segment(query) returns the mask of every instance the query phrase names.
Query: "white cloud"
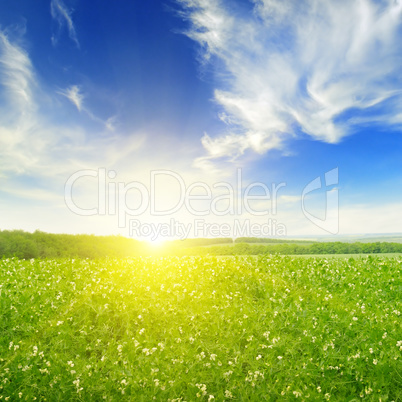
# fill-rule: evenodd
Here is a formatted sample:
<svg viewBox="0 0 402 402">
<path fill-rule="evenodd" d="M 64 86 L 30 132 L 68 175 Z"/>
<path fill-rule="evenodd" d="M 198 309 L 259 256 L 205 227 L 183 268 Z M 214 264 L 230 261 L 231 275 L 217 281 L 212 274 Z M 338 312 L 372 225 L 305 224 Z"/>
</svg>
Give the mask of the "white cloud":
<svg viewBox="0 0 402 402">
<path fill-rule="evenodd" d="M 380 121 L 388 126 L 400 122 L 400 118 L 395 118 L 402 100 L 401 40 L 402 20 L 402 2 L 398 0 L 341 0 L 334 2 L 323 0 L 303 0 L 292 2 L 285 2 L 278 0 L 253 0 L 254 7 L 253 12 L 235 9 L 236 3 L 225 0 L 179 0 L 192 26 L 186 34 L 201 45 L 205 62 L 210 62 L 215 69 L 218 84 L 215 93 L 215 101 L 223 110 L 222 119 L 228 126 L 230 132 L 215 136 L 204 135 L 202 142 L 208 154 L 204 159 L 212 159 L 224 157 L 235 158 L 249 149 L 262 154 L 270 149 L 283 147 L 284 141 L 302 131 L 315 139 L 334 144 L 351 133 L 361 121 L 367 123 Z"/>
<path fill-rule="evenodd" d="M 112 164 L 119 160 L 119 154 L 129 158 L 128 153 L 135 153 L 144 142 L 144 136 L 120 136 L 110 133 L 113 123 L 113 118 L 106 122 L 92 115 L 83 105 L 83 95 L 79 86 L 72 86 L 61 92 L 80 110 L 89 115 L 91 119 L 104 126 L 103 130 L 96 126 L 96 134 L 90 129 L 86 129 L 69 120 L 57 121 L 53 115 L 59 113 L 59 103 L 52 101 L 54 94 L 45 92 L 26 50 L 15 41 L 10 39 L 5 32 L 0 31 L 0 85 L 7 90 L 0 92 L 0 169 L 3 179 L 31 176 L 37 181 L 44 179 L 50 184 L 49 178 L 65 178 L 68 173 L 75 169 Z"/>
<path fill-rule="evenodd" d="M 113 117 L 108 118 L 105 123 L 106 128 L 110 131 L 115 131 L 116 127 L 115 127 L 117 119 L 117 117 L 115 116 L 111 116 Z"/>
<path fill-rule="evenodd" d="M 57 44 L 59 34 L 65 25 L 67 25 L 67 27 L 70 39 L 79 47 L 79 43 L 73 21 L 71 15 L 71 11 L 67 9 L 66 5 L 64 4 L 62 0 L 51 0 L 51 15 L 53 19 L 55 19 L 58 25 L 58 34 L 52 36 L 52 41 L 53 45 Z"/>
<path fill-rule="evenodd" d="M 34 84 L 34 74 L 33 74 L 31 62 L 27 54 L 21 47 L 15 46 L 11 43 L 5 32 L 0 31 L 0 66 L 1 70 L 0 81 L 3 86 L 7 89 L 9 100 L 18 106 L 18 110 L 29 108 L 32 106 L 32 87 Z"/>
<path fill-rule="evenodd" d="M 79 112 L 80 110 L 81 112 L 83 105 L 84 96 L 81 92 L 80 86 L 74 85 L 66 89 L 58 92 L 66 97 L 75 105 Z"/>
<path fill-rule="evenodd" d="M 98 117 L 87 108 L 84 104 L 85 95 L 82 91 L 81 87 L 77 85 L 73 85 L 65 89 L 56 92 L 64 96 L 76 107 L 79 112 L 83 112 L 92 120 L 104 126 L 107 130 L 112 132 L 115 131 L 115 126 L 117 122 L 117 117 L 113 116 L 109 117 L 106 121 Z"/>
<path fill-rule="evenodd" d="M 58 91 L 82 113 L 90 118 L 85 120 L 65 107 L 65 103 L 59 102 L 53 91 L 48 91 L 36 71 L 25 49 L 17 41 L 9 39 L 5 33 L 0 30 L 0 172 L 1 188 L 8 193 L 16 196 L 29 198 L 30 191 L 44 198 L 45 191 L 62 194 L 64 183 L 73 172 L 82 169 L 98 169 L 102 167 L 117 170 L 120 179 L 129 182 L 133 180 L 149 181 L 149 172 L 155 168 L 186 172 L 190 177 L 194 173 L 188 167 L 194 159 L 196 152 L 188 142 L 166 136 L 163 132 L 153 132 L 153 141 L 148 141 L 149 133 L 142 131 L 120 132 L 116 115 L 104 120 L 96 116 L 88 110 L 81 87 L 77 85 Z M 177 154 L 186 155 L 177 159 Z M 166 152 L 172 149 L 176 152 Z"/>
</svg>

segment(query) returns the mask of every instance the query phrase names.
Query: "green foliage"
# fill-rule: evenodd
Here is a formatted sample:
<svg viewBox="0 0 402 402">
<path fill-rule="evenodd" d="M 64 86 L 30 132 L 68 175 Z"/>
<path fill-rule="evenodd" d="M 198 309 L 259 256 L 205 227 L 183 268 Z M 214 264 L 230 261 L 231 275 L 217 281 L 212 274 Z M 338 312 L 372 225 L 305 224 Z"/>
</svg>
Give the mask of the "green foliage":
<svg viewBox="0 0 402 402">
<path fill-rule="evenodd" d="M 235 239 L 235 243 L 273 243 L 271 244 L 280 243 L 311 243 L 311 240 L 290 240 L 278 238 L 266 238 L 246 237 L 240 237 Z"/>
<path fill-rule="evenodd" d="M 402 243 L 389 243 L 377 242 L 373 243 L 311 242 L 282 241 L 281 243 L 273 242 L 263 243 L 261 238 L 258 244 L 253 241 L 257 238 L 243 238 L 250 240 L 255 239 L 251 242 L 239 243 L 237 238 L 235 245 L 230 238 L 202 239 L 190 239 L 167 242 L 163 247 L 157 248 L 151 246 L 147 243 L 119 236 L 70 235 L 62 234 L 51 234 L 38 231 L 32 233 L 17 231 L 0 231 L 0 257 L 6 258 L 15 257 L 28 259 L 33 258 L 53 258 L 72 257 L 83 258 L 128 257 L 158 255 L 196 256 L 201 255 L 265 255 L 272 254 L 295 255 L 338 254 L 402 253 Z"/>
<path fill-rule="evenodd" d="M 232 243 L 233 242 L 232 238 L 192 238 L 188 239 L 179 240 L 168 242 L 167 246 L 180 247 L 198 247 L 214 245 L 225 244 Z"/>
<path fill-rule="evenodd" d="M 159 257 L 91 260 L 87 259 L 21 260 L 15 258 L 0 260 L 0 396 L 2 400 L 75 401 L 163 401 L 228 400 L 249 401 L 280 400 L 397 401 L 402 399 L 401 355 L 402 335 L 400 328 L 402 260 L 395 258 L 336 259 L 296 258 L 281 256 L 254 257 Z"/>
<path fill-rule="evenodd" d="M 318 242 L 307 245 L 303 245 L 291 243 L 275 244 L 266 245 L 262 244 L 237 243 L 233 246 L 215 246 L 200 248 L 189 248 L 185 250 L 185 255 L 250 255 L 273 254 L 292 255 L 347 254 L 361 254 L 384 253 L 402 253 L 402 243 L 383 243 L 379 242 L 373 243 L 360 243 L 324 242 Z"/>
<path fill-rule="evenodd" d="M 67 257 L 90 258 L 99 258 L 108 256 L 115 257 L 126 257 L 138 254 L 138 250 L 142 247 L 141 242 L 123 237 L 119 236 L 70 235 L 64 234 L 51 234 L 38 231 L 32 233 L 16 230 L 14 231 L 0 231 L 0 257 L 6 258 L 15 257 L 28 259 L 33 258 L 46 258 Z"/>
</svg>

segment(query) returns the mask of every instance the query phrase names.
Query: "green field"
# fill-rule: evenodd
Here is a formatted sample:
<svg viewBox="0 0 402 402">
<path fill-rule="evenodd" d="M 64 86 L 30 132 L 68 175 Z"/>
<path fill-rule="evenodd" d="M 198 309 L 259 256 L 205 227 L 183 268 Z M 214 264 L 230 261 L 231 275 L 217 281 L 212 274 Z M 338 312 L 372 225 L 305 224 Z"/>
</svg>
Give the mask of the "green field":
<svg viewBox="0 0 402 402">
<path fill-rule="evenodd" d="M 217 400 L 257 401 L 272 400 L 402 401 L 401 257 L 371 257 L 350 259 L 300 258 L 291 256 L 205 257 L 157 257 L 91 260 L 87 259 L 32 260 L 0 259 L 0 400 L 95 401 L 174 401 Z"/>
<path fill-rule="evenodd" d="M 309 254 L 301 255 L 295 255 L 291 257 L 315 258 L 331 259 L 335 258 L 336 259 L 351 259 L 349 258 L 356 259 L 365 258 L 369 257 L 369 256 L 373 258 L 377 257 L 392 258 L 398 258 L 402 260 L 402 254 L 400 253 L 373 253 L 369 254 L 325 254 L 307 255 Z"/>
</svg>

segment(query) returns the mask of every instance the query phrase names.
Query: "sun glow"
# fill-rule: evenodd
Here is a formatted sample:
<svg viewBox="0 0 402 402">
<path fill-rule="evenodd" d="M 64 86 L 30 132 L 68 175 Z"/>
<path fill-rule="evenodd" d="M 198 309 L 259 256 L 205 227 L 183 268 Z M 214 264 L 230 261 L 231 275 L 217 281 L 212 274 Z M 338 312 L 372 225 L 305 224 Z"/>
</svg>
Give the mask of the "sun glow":
<svg viewBox="0 0 402 402">
<path fill-rule="evenodd" d="M 156 237 L 158 238 L 148 240 L 148 244 L 152 246 L 152 247 L 159 248 L 163 246 L 165 242 L 165 239 L 162 237 Z"/>
</svg>

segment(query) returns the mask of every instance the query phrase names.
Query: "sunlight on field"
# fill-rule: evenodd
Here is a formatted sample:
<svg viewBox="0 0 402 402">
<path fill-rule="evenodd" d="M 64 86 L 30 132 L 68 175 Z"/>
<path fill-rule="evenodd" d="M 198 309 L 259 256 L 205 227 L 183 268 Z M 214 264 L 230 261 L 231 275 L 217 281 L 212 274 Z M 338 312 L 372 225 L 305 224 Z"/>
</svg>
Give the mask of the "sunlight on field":
<svg viewBox="0 0 402 402">
<path fill-rule="evenodd" d="M 166 242 L 164 238 L 163 237 L 159 237 L 153 240 L 148 240 L 147 243 L 152 247 L 156 248 L 160 248 L 164 246 Z"/>
<path fill-rule="evenodd" d="M 11 400 L 107 400 L 112 401 L 147 400 L 220 400 L 306 400 L 400 400 L 402 396 L 401 366 L 402 334 L 400 330 L 401 298 L 401 262 L 398 258 L 325 259 L 272 256 L 244 257 L 153 257 L 122 259 L 0 260 L 0 302 L 2 313 L 0 324 L 0 395 Z"/>
</svg>

